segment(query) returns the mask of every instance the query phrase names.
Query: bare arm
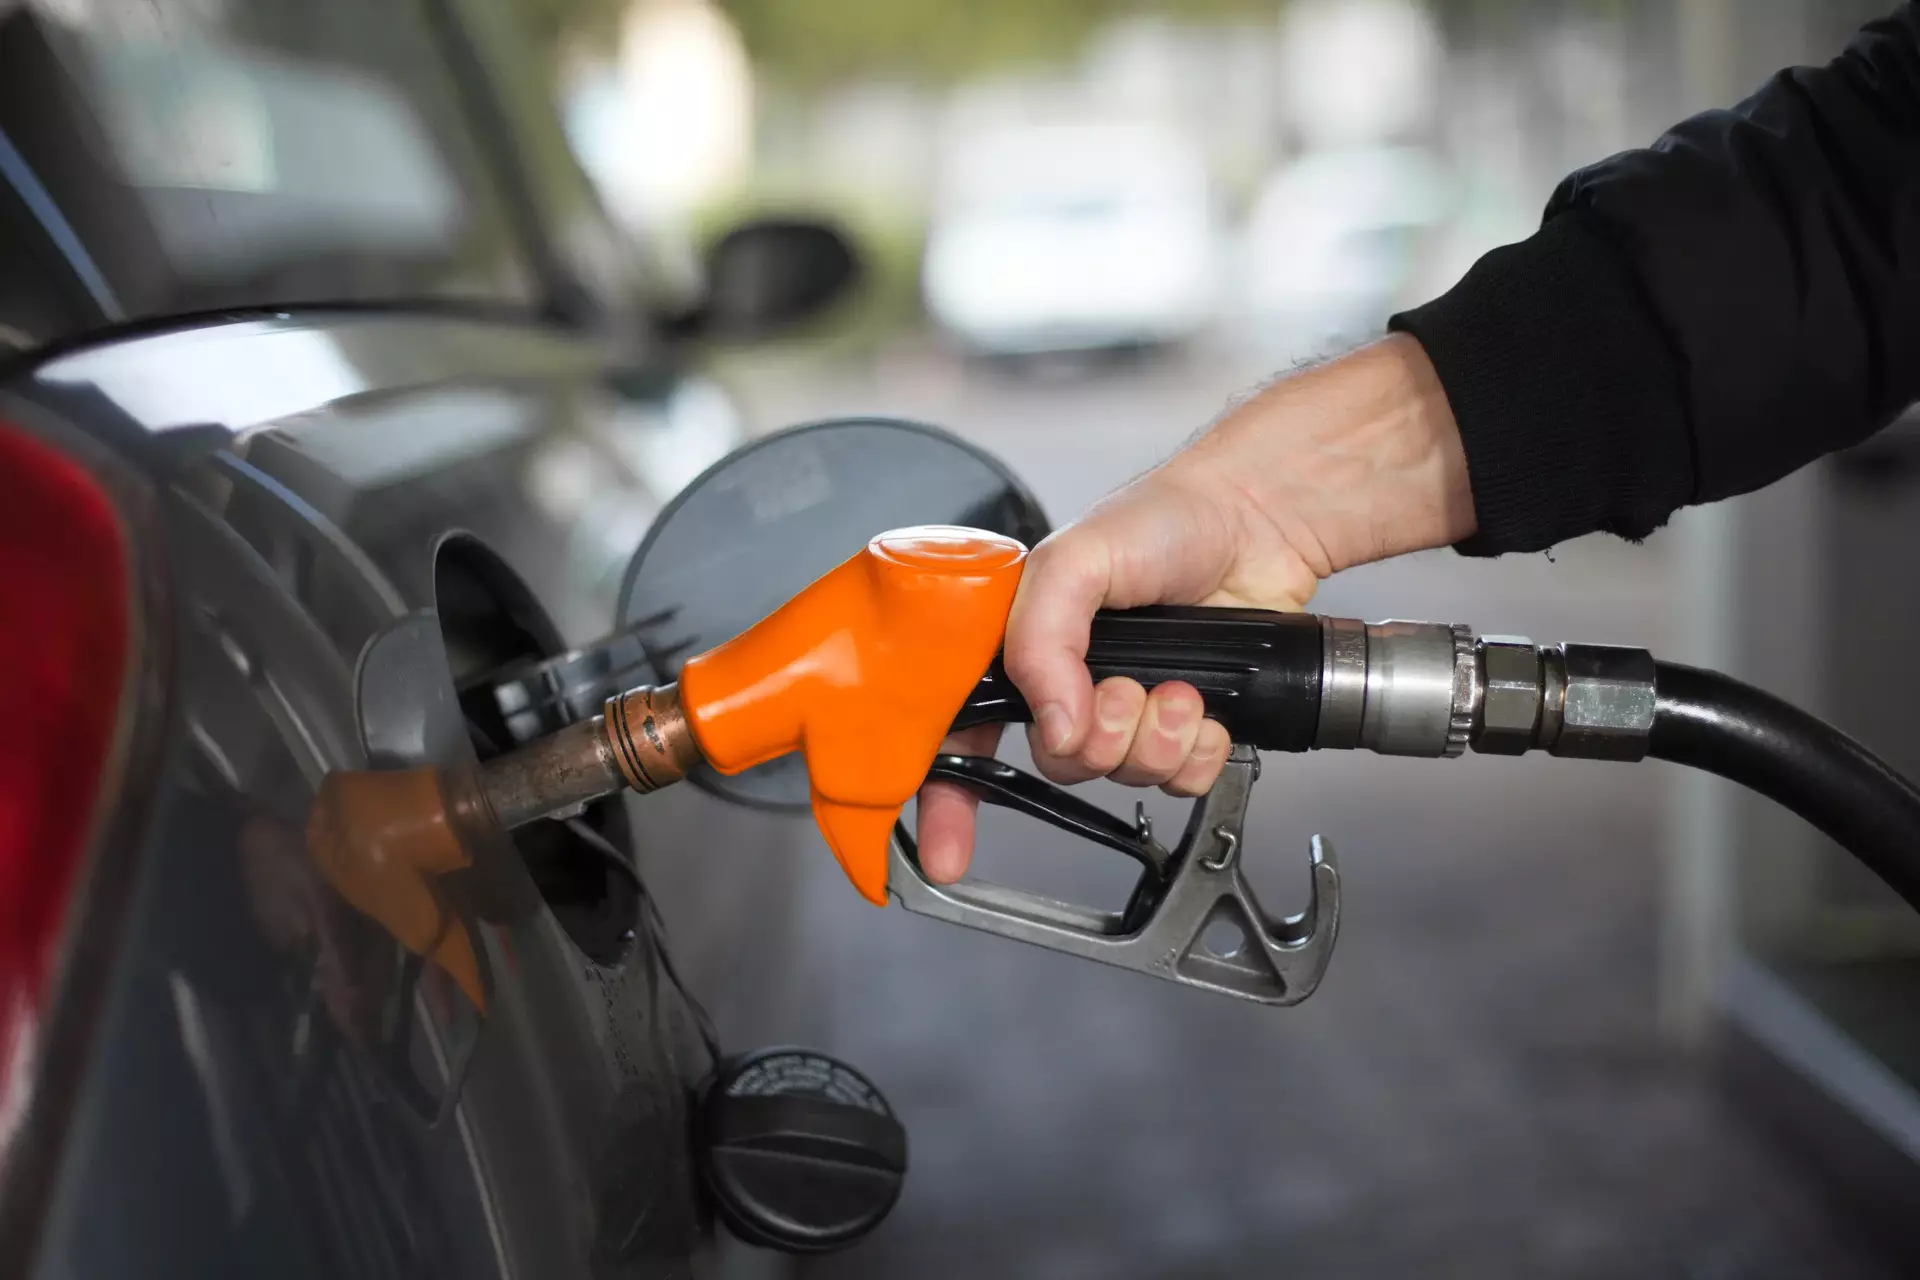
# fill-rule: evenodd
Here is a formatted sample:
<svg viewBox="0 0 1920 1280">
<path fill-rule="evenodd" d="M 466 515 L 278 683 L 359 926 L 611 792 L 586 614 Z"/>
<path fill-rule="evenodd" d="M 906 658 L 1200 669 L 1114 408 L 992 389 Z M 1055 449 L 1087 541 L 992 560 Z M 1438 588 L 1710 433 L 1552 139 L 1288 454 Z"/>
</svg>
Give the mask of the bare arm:
<svg viewBox="0 0 1920 1280">
<path fill-rule="evenodd" d="M 1396 335 L 1309 371 L 1281 379 L 1228 413 L 1192 444 L 1035 548 L 1012 609 L 1005 655 L 1008 671 L 1036 711 L 1029 742 L 1038 769 L 1059 783 L 1104 776 L 1193 796 L 1211 787 L 1229 745 L 1222 727 L 1205 719 L 1198 691 L 1183 683 L 1162 684 L 1149 695 L 1136 681 L 1117 677 L 1095 687 L 1084 664 L 1091 618 L 1096 609 L 1158 603 L 1228 604 L 1286 610 L 1304 609 L 1321 579 L 1349 566 L 1463 540 L 1476 528 L 1465 457 L 1444 391 L 1418 342 Z M 932 783 L 922 795 L 919 820 L 922 863 L 932 877 L 950 881 L 963 873 L 972 847 L 975 802 L 956 787 Z M 955 742 L 961 750 L 989 750 L 997 732 L 989 728 Z"/>
</svg>

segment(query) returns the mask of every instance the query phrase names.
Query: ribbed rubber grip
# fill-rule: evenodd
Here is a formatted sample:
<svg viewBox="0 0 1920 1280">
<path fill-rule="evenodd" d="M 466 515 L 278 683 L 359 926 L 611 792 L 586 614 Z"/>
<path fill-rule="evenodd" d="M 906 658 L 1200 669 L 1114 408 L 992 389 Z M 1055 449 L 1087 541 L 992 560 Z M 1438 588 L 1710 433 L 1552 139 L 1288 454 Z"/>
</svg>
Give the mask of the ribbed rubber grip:
<svg viewBox="0 0 1920 1280">
<path fill-rule="evenodd" d="M 1233 740 L 1261 750 L 1303 752 L 1313 747 L 1319 719 L 1323 653 L 1320 620 L 1314 615 L 1249 609 L 1158 606 L 1100 613 L 1093 620 L 1087 664 L 1096 682 L 1113 676 L 1130 676 L 1149 689 L 1167 681 L 1186 681 L 1200 691 L 1208 716 L 1225 726 Z M 1030 722 L 1032 712 L 996 657 L 953 724 L 956 730 L 987 722 Z"/>
</svg>

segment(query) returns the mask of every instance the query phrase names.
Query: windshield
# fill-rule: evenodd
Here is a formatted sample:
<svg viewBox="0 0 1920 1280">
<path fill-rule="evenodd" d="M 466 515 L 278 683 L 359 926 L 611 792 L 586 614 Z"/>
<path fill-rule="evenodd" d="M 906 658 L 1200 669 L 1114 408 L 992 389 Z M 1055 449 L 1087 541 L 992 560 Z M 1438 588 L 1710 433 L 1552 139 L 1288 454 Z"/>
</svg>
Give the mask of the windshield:
<svg viewBox="0 0 1920 1280">
<path fill-rule="evenodd" d="M 443 299 L 525 303 L 534 290 L 453 84 L 421 13 L 407 0 L 64 0 L 16 9 L 0 22 L 0 177 L 14 206 L 0 258 L 0 320 L 42 342 L 92 316 L 94 323 L 236 306 Z M 14 254 L 41 258 L 36 278 L 4 269 Z M 48 247 L 65 270 L 48 270 Z"/>
</svg>

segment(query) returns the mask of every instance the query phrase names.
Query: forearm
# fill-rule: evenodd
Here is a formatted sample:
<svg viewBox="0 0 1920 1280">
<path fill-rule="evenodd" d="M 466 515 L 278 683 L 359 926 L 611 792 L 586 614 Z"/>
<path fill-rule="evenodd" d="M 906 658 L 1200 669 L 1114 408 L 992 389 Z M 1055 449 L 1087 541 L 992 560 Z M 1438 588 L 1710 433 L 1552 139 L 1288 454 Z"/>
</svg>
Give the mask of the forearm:
<svg viewBox="0 0 1920 1280">
<path fill-rule="evenodd" d="M 1226 415 L 1185 454 L 1188 464 L 1208 471 L 1214 483 L 1235 486 L 1276 524 L 1320 576 L 1393 555 L 1457 543 L 1475 532 L 1474 501 L 1460 435 L 1440 379 L 1418 342 L 1398 334 L 1305 372 L 1280 379 Z"/>
</svg>

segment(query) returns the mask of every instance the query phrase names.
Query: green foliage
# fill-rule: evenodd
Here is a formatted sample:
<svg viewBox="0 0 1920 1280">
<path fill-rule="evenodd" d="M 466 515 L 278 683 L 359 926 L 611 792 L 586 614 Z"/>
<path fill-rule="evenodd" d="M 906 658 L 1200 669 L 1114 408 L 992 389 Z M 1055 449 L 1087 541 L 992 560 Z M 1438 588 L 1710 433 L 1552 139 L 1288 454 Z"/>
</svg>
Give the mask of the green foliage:
<svg viewBox="0 0 1920 1280">
<path fill-rule="evenodd" d="M 1176 4 L 1147 4 L 1137 0 L 720 0 L 721 6 L 737 21 L 755 63 L 796 84 L 820 83 L 848 75 L 892 72 L 922 78 L 947 79 L 1011 64 L 1071 56 L 1092 32 L 1114 18 L 1142 12 L 1195 20 L 1227 15 L 1277 14 L 1281 0 L 1181 0 Z"/>
<path fill-rule="evenodd" d="M 857 75 L 896 74 L 918 79 L 947 80 L 1007 66 L 1071 57 L 1102 24 L 1134 14 L 1152 14 L 1183 21 L 1278 15 L 1287 0 L 715 0 L 738 23 L 755 63 L 769 74 L 802 88 Z M 512 0 L 522 11 L 531 40 L 555 56 L 566 47 L 608 47 L 631 0 Z M 1533 11 L 1583 12 L 1618 19 L 1640 0 L 1424 0 L 1447 25 L 1496 23 Z"/>
<path fill-rule="evenodd" d="M 592 49 L 610 49 L 616 41 L 621 18 L 630 6 L 630 0 L 511 0 L 521 27 L 531 44 L 547 59 L 556 60 L 569 46 Z"/>
</svg>

